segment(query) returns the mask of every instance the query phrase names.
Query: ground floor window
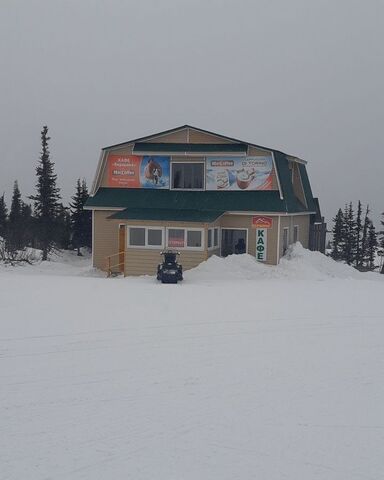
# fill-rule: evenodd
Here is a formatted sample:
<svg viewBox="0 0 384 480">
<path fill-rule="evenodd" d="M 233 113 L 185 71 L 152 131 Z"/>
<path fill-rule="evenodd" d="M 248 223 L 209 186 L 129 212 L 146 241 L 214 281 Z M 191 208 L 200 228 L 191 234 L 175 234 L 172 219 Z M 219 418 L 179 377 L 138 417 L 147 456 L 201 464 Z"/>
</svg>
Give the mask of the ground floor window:
<svg viewBox="0 0 384 480">
<path fill-rule="evenodd" d="M 221 254 L 223 257 L 234 254 L 240 254 L 247 253 L 247 243 L 248 229 L 226 229 L 222 228 L 221 245 Z"/>
<path fill-rule="evenodd" d="M 298 225 L 294 225 L 293 236 L 293 242 L 296 243 L 299 239 L 299 227 Z"/>
<path fill-rule="evenodd" d="M 208 229 L 208 249 L 214 249 L 219 247 L 219 228 L 217 227 L 213 228 Z"/>
<path fill-rule="evenodd" d="M 203 249 L 203 230 L 195 228 L 167 228 L 167 246 L 170 248 L 177 248 L 196 249 L 200 250 Z"/>
<path fill-rule="evenodd" d="M 128 233 L 127 237 L 128 243 L 128 247 L 145 248 L 162 248 L 164 244 L 164 228 L 160 227 L 141 227 L 127 226 Z"/>
<path fill-rule="evenodd" d="M 287 249 L 288 249 L 289 241 L 289 228 L 287 227 L 286 226 L 283 230 L 283 255 L 285 254 Z"/>
</svg>

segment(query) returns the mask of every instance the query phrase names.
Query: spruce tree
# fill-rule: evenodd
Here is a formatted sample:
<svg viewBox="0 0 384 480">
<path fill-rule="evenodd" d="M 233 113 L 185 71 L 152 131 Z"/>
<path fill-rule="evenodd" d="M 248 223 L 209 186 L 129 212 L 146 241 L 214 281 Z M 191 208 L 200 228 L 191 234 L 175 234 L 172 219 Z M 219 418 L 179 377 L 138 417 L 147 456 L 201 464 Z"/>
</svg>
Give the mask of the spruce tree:
<svg viewBox="0 0 384 480">
<path fill-rule="evenodd" d="M 81 255 L 80 248 L 85 246 L 90 248 L 91 244 L 91 212 L 84 210 L 84 206 L 89 196 L 87 186 L 84 179 L 81 183 L 79 178 L 76 185 L 75 195 L 72 198 L 73 202 L 69 204 L 71 208 L 72 232 L 72 246 L 76 249 L 79 256 Z"/>
<path fill-rule="evenodd" d="M 355 265 L 356 267 L 360 266 L 362 262 L 361 253 L 362 231 L 362 205 L 360 199 L 358 202 L 358 206 L 356 218 L 355 229 L 355 246 L 356 250 L 355 261 Z"/>
<path fill-rule="evenodd" d="M 362 232 L 361 246 L 359 267 L 361 268 L 362 266 L 367 264 L 368 254 L 368 233 L 370 221 L 369 216 L 369 207 L 367 204 L 365 215 L 363 227 Z"/>
<path fill-rule="evenodd" d="M 384 231 L 381 231 L 380 234 L 380 241 L 379 245 L 381 249 L 381 254 L 384 255 Z M 383 274 L 384 274 L 384 267 L 383 256 L 381 257 L 382 261 L 382 267 L 380 273 Z M 383 211 L 382 216 L 381 224 L 384 228 L 384 213 Z"/>
<path fill-rule="evenodd" d="M 36 168 L 37 182 L 36 186 L 37 194 L 30 197 L 34 202 L 34 209 L 36 229 L 40 247 L 42 250 L 42 261 L 47 260 L 49 254 L 54 247 L 57 240 L 57 219 L 60 208 L 60 190 L 57 186 L 57 176 L 54 172 L 54 164 L 51 160 L 48 145 L 50 138 L 48 135 L 48 127 L 44 126 L 41 132 L 42 151 L 38 165 Z"/>
<path fill-rule="evenodd" d="M 56 241 L 59 248 L 64 249 L 68 249 L 70 245 L 71 241 L 71 235 L 72 231 L 71 224 L 71 219 L 70 214 L 67 207 L 64 207 L 64 205 L 60 204 L 57 219 L 57 234 Z"/>
<path fill-rule="evenodd" d="M 0 198 L 0 238 L 4 240 L 5 240 L 6 237 L 7 227 L 8 214 L 5 200 L 4 193 Z"/>
<path fill-rule="evenodd" d="M 22 211 L 22 205 L 21 194 L 19 189 L 17 179 L 14 183 L 12 199 L 11 203 L 11 207 L 9 215 L 7 236 L 6 241 L 7 250 L 12 253 L 14 253 L 18 250 L 20 250 L 24 247 L 23 240 L 23 234 Z"/>
<path fill-rule="evenodd" d="M 331 255 L 335 260 L 339 260 L 343 259 L 344 238 L 343 233 L 344 217 L 343 213 L 341 209 L 339 209 L 336 215 L 333 220 L 334 224 L 333 231 L 332 248 Z"/>
<path fill-rule="evenodd" d="M 370 221 L 368 229 L 368 265 L 367 265 L 370 270 L 374 270 L 375 266 L 375 258 L 378 244 L 376 231 L 372 221 Z"/>
<path fill-rule="evenodd" d="M 348 265 L 352 264 L 356 254 L 356 223 L 354 218 L 354 214 L 352 202 L 346 206 L 344 218 L 345 222 L 344 232 L 345 238 L 344 258 Z"/>
</svg>

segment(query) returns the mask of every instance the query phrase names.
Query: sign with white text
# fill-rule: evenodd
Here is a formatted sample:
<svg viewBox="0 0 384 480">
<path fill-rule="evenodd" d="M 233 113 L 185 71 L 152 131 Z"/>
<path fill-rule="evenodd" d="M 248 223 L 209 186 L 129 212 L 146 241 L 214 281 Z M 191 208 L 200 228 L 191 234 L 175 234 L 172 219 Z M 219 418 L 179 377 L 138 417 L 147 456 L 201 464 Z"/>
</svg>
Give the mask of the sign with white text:
<svg viewBox="0 0 384 480">
<path fill-rule="evenodd" d="M 261 262 L 265 262 L 267 259 L 267 234 L 268 230 L 266 229 L 262 229 L 258 228 L 257 230 L 256 228 L 256 260 Z"/>
</svg>

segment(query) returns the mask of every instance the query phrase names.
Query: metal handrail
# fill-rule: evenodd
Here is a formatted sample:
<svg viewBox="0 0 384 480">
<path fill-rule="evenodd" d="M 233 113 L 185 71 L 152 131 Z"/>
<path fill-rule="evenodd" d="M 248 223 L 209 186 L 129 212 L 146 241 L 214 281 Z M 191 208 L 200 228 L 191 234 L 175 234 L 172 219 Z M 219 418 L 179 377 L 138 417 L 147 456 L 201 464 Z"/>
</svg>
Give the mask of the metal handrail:
<svg viewBox="0 0 384 480">
<path fill-rule="evenodd" d="M 122 265 L 125 265 L 125 257 L 123 262 L 121 262 L 114 264 L 111 265 L 111 258 L 116 256 L 120 256 L 122 254 L 126 255 L 125 254 L 125 250 L 124 250 L 111 255 L 110 255 L 104 258 L 107 260 L 108 263 L 107 274 L 108 279 L 112 274 L 113 273 L 112 270 L 113 268 L 118 267 Z M 125 277 L 125 267 L 123 273 Z"/>
</svg>

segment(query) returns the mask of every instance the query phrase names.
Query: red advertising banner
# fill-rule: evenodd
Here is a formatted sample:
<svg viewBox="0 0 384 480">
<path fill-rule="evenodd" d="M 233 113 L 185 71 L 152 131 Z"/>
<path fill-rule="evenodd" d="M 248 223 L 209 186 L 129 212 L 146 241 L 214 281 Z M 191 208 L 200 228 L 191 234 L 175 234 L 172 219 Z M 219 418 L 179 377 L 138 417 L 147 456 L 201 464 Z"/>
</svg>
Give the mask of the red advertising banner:
<svg viewBox="0 0 384 480">
<path fill-rule="evenodd" d="M 108 185 L 112 187 L 135 188 L 140 188 L 140 166 L 142 158 L 141 156 L 129 155 L 109 155 L 108 160 Z"/>
<path fill-rule="evenodd" d="M 255 228 L 264 229 L 268 229 L 272 228 L 273 219 L 271 217 L 261 216 L 253 216 L 252 219 L 252 227 Z"/>
</svg>

